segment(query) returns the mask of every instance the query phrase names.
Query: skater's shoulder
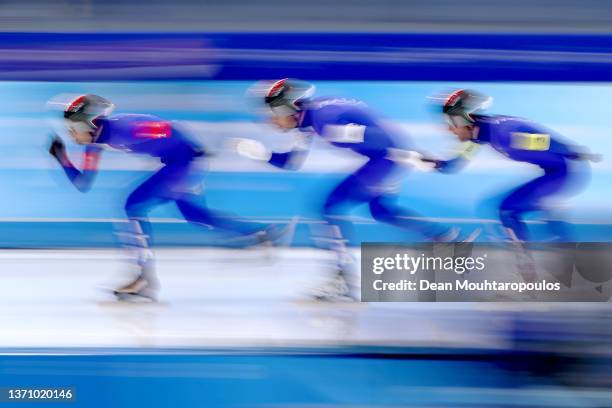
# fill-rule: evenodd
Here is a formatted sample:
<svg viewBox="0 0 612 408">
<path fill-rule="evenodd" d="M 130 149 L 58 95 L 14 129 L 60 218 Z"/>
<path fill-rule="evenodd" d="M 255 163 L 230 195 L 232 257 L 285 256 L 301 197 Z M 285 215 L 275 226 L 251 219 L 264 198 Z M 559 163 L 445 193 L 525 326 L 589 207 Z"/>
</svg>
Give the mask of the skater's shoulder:
<svg viewBox="0 0 612 408">
<path fill-rule="evenodd" d="M 515 116 L 494 114 L 473 114 L 472 116 L 474 120 L 477 125 L 484 125 L 494 127 L 505 126 L 520 123 L 526 121 L 526 119 L 520 118 Z"/>
<path fill-rule="evenodd" d="M 506 115 L 474 115 L 475 123 L 476 127 L 478 128 L 479 140 L 495 140 L 502 143 L 512 134 L 517 132 L 536 133 L 544 129 L 543 127 L 528 119 Z"/>
<path fill-rule="evenodd" d="M 367 105 L 361 101 L 356 99 L 338 98 L 323 98 L 311 101 L 312 105 L 305 110 L 305 120 L 302 122 L 305 123 L 323 126 L 330 124 L 335 124 L 356 123 L 369 125 L 376 122 L 377 115 L 370 111 Z"/>
<path fill-rule="evenodd" d="M 99 131 L 98 140 L 105 143 L 112 141 L 116 142 L 121 139 L 123 144 L 129 140 L 140 141 L 147 139 L 154 139 L 165 138 L 171 135 L 177 135 L 173 123 L 153 115 L 128 113 L 119 113 L 97 119 L 95 123 Z"/>
<path fill-rule="evenodd" d="M 109 123 L 133 123 L 146 121 L 151 122 L 162 122 L 163 120 L 157 116 L 148 114 L 132 113 L 118 113 L 100 119 Z"/>
<path fill-rule="evenodd" d="M 487 126 L 494 130 L 510 130 L 522 128 L 525 129 L 536 129 L 544 127 L 530 119 L 515 116 L 505 115 L 474 115 L 477 125 L 482 126 L 480 127 Z"/>
<path fill-rule="evenodd" d="M 364 109 L 368 107 L 363 101 L 356 99 L 352 98 L 336 97 L 320 97 L 318 98 L 314 98 L 308 101 L 304 106 L 306 110 L 316 111 L 325 109 L 325 111 L 341 111 L 353 109 Z"/>
</svg>

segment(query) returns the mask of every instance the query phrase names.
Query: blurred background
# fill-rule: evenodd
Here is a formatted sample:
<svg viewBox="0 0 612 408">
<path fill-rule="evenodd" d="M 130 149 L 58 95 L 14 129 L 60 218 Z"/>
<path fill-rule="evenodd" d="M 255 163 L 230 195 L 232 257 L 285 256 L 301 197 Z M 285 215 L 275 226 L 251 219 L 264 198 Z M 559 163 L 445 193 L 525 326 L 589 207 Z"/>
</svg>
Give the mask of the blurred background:
<svg viewBox="0 0 612 408">
<path fill-rule="evenodd" d="M 490 112 L 531 118 L 604 157 L 593 166 L 589 187 L 566 203 L 564 214 L 577 242 L 612 241 L 610 113 L 608 100 L 612 100 L 612 3 L 602 0 L 462 1 L 314 1 L 299 3 L 272 1 L 40 1 L 0 1 L 0 247 L 0 386 L 76 386 L 78 406 L 245 406 L 594 407 L 612 407 L 610 303 L 418 303 L 317 305 L 304 300 L 304 293 L 325 275 L 329 255 L 312 247 L 310 229 L 322 200 L 333 186 L 360 163 L 359 157 L 317 142 L 300 172 L 284 172 L 244 159 L 225 148 L 227 138 L 252 137 L 275 149 L 288 148 L 292 135 L 274 131 L 248 106 L 244 92 L 256 80 L 292 77 L 314 82 L 318 95 L 359 98 L 386 117 L 418 148 L 446 158 L 458 149 L 442 123 L 426 106 L 426 96 L 450 87 L 470 87 L 494 97 Z M 51 133 L 58 130 L 58 113 L 47 109 L 46 101 L 62 93 L 94 93 L 114 101 L 118 112 L 147 113 L 182 122 L 214 155 L 205 181 L 207 204 L 247 219 L 284 222 L 300 216 L 294 247 L 265 253 L 215 248 L 216 235 L 186 224 L 172 206 L 161 206 L 152 212 L 159 272 L 165 285 L 159 304 L 117 304 L 103 289 L 125 271 L 124 256 L 117 248 L 114 232 L 124 221 L 123 204 L 130 191 L 160 165 L 153 159 L 106 151 L 93 190 L 84 196 L 72 187 L 47 152 Z M 482 201 L 538 173 L 484 148 L 466 170 L 453 176 L 411 172 L 403 179 L 401 203 L 425 216 L 470 229 L 496 220 L 494 207 L 481 205 Z M 364 241 L 410 242 L 419 238 L 372 221 L 365 208 L 351 213 L 356 232 L 350 243 L 356 249 Z M 541 224 L 534 218 L 529 225 L 538 240 Z M 69 154 L 76 159 L 81 148 L 69 144 Z"/>
</svg>

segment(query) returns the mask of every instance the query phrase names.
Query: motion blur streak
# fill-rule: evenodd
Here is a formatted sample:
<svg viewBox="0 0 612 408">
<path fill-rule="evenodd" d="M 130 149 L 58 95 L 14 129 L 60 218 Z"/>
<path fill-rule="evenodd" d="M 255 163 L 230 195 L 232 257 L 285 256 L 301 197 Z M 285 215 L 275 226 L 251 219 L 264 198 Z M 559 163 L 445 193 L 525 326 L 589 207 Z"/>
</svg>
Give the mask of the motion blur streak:
<svg viewBox="0 0 612 408">
<path fill-rule="evenodd" d="M 432 110 L 427 98 L 443 89 L 472 89 L 494 98 L 488 113 L 526 118 L 548 130 L 540 132 L 513 131 L 525 151 L 548 152 L 552 133 L 572 148 L 567 172 L 571 194 L 560 194 L 524 216 L 525 225 L 535 245 L 552 240 L 546 222 L 559 221 L 568 233 L 562 240 L 583 243 L 612 242 L 610 113 L 607 101 L 612 100 L 612 3 L 601 0 L 520 0 L 503 3 L 478 0 L 413 2 L 386 0 L 283 2 L 274 0 L 75 1 L 4 0 L 0 17 L 0 266 L 0 390 L 4 387 L 75 387 L 75 407 L 172 406 L 233 407 L 612 407 L 612 325 L 609 303 L 612 288 L 604 245 L 567 265 L 580 265 L 545 278 L 594 295 L 600 303 L 475 303 L 328 303 L 312 301 L 312 292 L 337 272 L 334 254 L 320 248 L 314 232 L 329 229 L 319 214 L 329 192 L 366 160 L 363 155 L 329 144 L 321 136 L 307 140 L 297 129 L 279 132 L 246 93 L 255 81 L 294 78 L 315 84 L 317 97 L 364 101 L 380 118 L 378 124 L 430 160 L 428 170 L 464 151 L 440 113 Z M 475 240 L 494 244 L 504 240 L 502 194 L 542 174 L 542 169 L 511 156 L 513 145 L 483 145 L 470 164 L 457 175 L 406 169 L 399 179 L 397 205 L 419 214 L 398 216 L 399 222 L 435 221 L 448 230 L 440 239 L 482 230 Z M 180 164 L 169 177 L 170 191 L 146 191 L 161 204 L 148 213 L 153 229 L 139 228 L 137 238 L 151 244 L 134 250 L 153 264 L 162 284 L 157 302 L 119 302 L 112 290 L 134 277 L 129 252 L 120 250 L 118 242 L 131 232 L 124 208 L 130 192 L 163 166 L 176 165 L 176 157 L 154 151 L 148 156 L 131 155 L 139 146 L 109 139 L 89 150 L 89 172 L 100 156 L 99 172 L 88 194 L 80 194 L 69 181 L 78 178 L 84 146 L 74 142 L 77 129 L 93 142 L 101 118 L 92 114 L 79 122 L 66 111 L 65 102 L 81 95 L 98 95 L 112 102 L 123 119 L 109 118 L 106 127 L 139 115 L 158 138 L 173 141 L 178 128 L 184 138 L 176 152 L 190 145 L 188 163 L 201 179 L 184 189 Z M 366 205 L 337 218 L 353 223 L 352 234 L 337 238 L 347 259 L 359 264 L 361 242 L 420 242 L 421 235 L 375 221 Z M 287 172 L 240 155 L 239 142 L 247 140 L 256 153 L 286 152 L 299 145 L 309 152 L 302 169 Z M 180 193 L 227 214 L 184 221 L 184 214 L 167 198 Z M 268 228 L 246 235 L 260 245 L 244 249 L 234 235 L 209 228 L 212 220 L 221 225 L 233 222 L 260 223 Z M 358 269 L 346 275 L 348 284 L 357 285 Z"/>
</svg>

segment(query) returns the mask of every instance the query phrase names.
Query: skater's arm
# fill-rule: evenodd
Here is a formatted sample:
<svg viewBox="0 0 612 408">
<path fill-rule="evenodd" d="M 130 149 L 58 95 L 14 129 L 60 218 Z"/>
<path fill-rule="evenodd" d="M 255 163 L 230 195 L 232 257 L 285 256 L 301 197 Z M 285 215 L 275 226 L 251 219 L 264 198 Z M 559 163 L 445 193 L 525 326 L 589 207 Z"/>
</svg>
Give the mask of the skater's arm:
<svg viewBox="0 0 612 408">
<path fill-rule="evenodd" d="M 87 146 L 84 153 L 84 158 L 82 170 L 79 170 L 69 159 L 63 142 L 59 137 L 55 136 L 50 147 L 49 152 L 59 162 L 68 178 L 77 189 L 81 192 L 87 192 L 91 187 L 96 176 L 100 155 L 100 148 L 93 146 Z"/>
<path fill-rule="evenodd" d="M 455 173 L 459 171 L 465 167 L 469 162 L 472 158 L 478 149 L 478 144 L 471 142 L 466 142 L 465 147 L 460 151 L 458 155 L 451 159 L 447 160 L 431 160 L 435 165 L 436 170 L 443 173 Z"/>
<path fill-rule="evenodd" d="M 242 156 L 255 160 L 264 161 L 276 167 L 291 170 L 299 169 L 303 163 L 309 151 L 312 136 L 308 135 L 298 135 L 294 144 L 291 150 L 287 152 L 273 152 L 267 149 L 261 142 L 251 139 L 235 138 L 230 141 L 230 147 Z"/>
<path fill-rule="evenodd" d="M 287 170 L 296 170 L 300 169 L 304 162 L 307 156 L 307 151 L 289 151 L 291 152 L 276 153 L 272 153 L 272 157 L 268 162 L 273 166 Z"/>
<path fill-rule="evenodd" d="M 312 140 L 312 135 L 298 135 L 297 140 L 292 149 L 288 152 L 284 152 L 280 153 L 276 152 L 272 152 L 271 156 L 268 162 L 274 166 L 277 167 L 289 170 L 297 170 L 301 168 L 308 154 Z"/>
<path fill-rule="evenodd" d="M 388 149 L 386 158 L 399 164 L 408 167 L 416 169 L 416 170 L 428 172 L 436 169 L 437 160 L 428 158 L 421 153 L 416 151 L 393 148 Z"/>
</svg>

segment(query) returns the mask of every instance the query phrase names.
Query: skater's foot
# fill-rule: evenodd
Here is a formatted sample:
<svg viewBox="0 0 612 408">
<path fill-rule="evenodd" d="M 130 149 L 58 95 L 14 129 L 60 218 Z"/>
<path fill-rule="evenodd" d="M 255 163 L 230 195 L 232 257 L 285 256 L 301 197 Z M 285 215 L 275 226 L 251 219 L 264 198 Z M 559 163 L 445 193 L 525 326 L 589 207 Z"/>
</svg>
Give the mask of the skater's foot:
<svg viewBox="0 0 612 408">
<path fill-rule="evenodd" d="M 439 235 L 434 238 L 434 241 L 438 243 L 450 243 L 454 242 L 458 239 L 460 232 L 459 228 L 454 227 L 452 228 L 451 228 L 445 232 Z"/>
<path fill-rule="evenodd" d="M 480 235 L 483 229 L 479 228 L 475 228 L 471 233 L 466 236 L 460 238 L 460 242 L 465 243 L 470 243 L 475 241 Z"/>
<path fill-rule="evenodd" d="M 529 283 L 535 283 L 538 279 L 538 275 L 534 259 L 530 254 L 520 253 L 516 254 L 517 266 L 517 270 L 524 282 Z"/>
<path fill-rule="evenodd" d="M 340 272 L 333 278 L 311 292 L 310 296 L 315 300 L 325 302 L 340 302 L 355 301 L 356 299 L 351 296 L 349 285 L 346 280 L 343 273 Z"/>
<path fill-rule="evenodd" d="M 133 281 L 122 287 L 116 289 L 112 292 L 117 296 L 119 300 L 130 300 L 136 298 L 144 298 L 156 302 L 158 289 L 156 284 L 142 275 L 140 275 Z"/>
<path fill-rule="evenodd" d="M 435 238 L 435 242 L 440 243 L 451 243 L 455 242 L 462 243 L 470 243 L 475 241 L 482 232 L 481 228 L 477 228 L 467 235 L 461 231 L 459 228 L 453 227 L 444 233 L 440 235 Z"/>
<path fill-rule="evenodd" d="M 276 246 L 290 246 L 293 240 L 298 219 L 297 217 L 293 217 L 287 225 L 283 226 L 276 224 L 269 227 L 260 233 L 259 238 L 261 243 Z"/>
</svg>

